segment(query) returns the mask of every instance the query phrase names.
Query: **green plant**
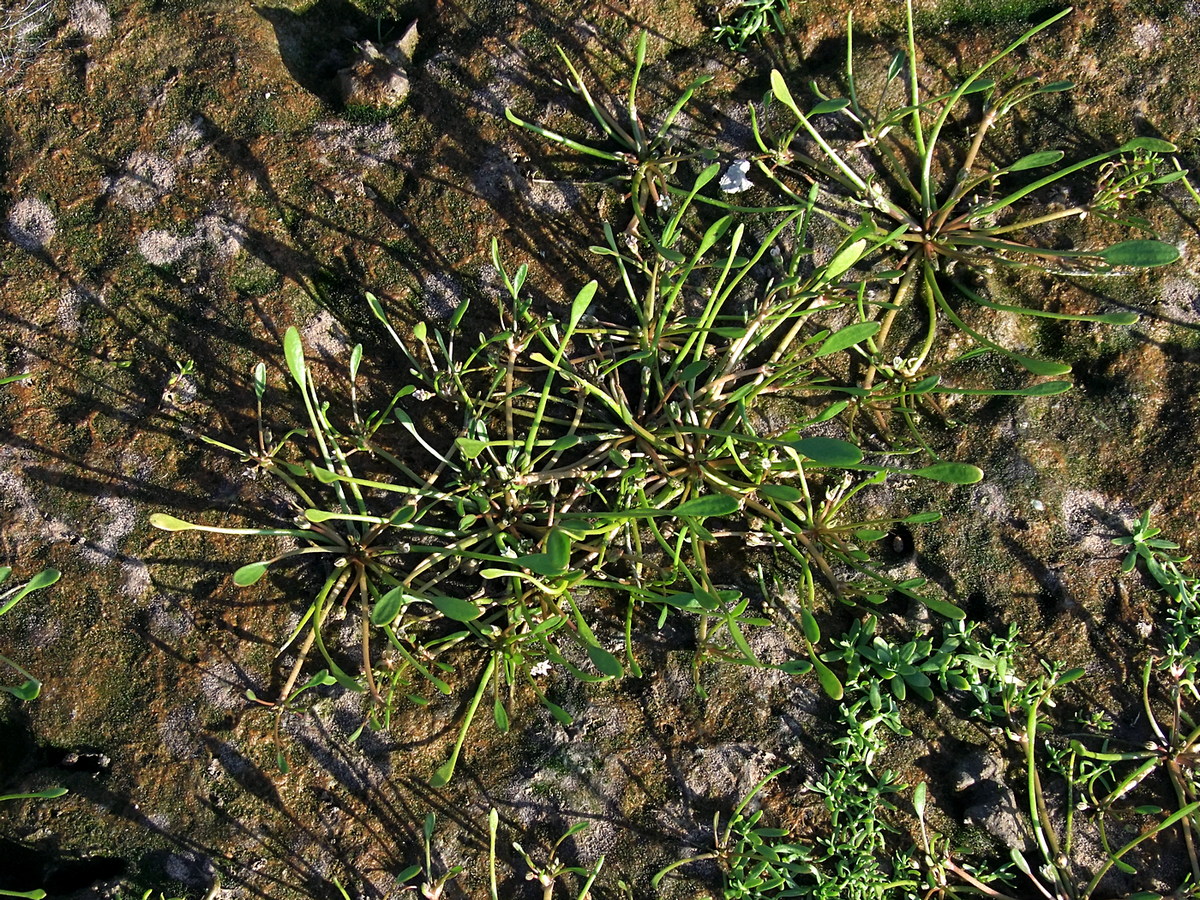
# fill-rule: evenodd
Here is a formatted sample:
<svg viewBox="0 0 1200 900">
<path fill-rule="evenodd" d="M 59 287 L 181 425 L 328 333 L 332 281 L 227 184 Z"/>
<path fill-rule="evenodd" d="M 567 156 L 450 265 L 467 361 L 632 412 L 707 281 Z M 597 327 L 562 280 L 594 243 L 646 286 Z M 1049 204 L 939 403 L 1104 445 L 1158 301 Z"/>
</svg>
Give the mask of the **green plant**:
<svg viewBox="0 0 1200 900">
<path fill-rule="evenodd" d="M 1061 376 L 1071 367 L 1004 346 L 967 323 L 976 308 L 1031 317 L 1128 324 L 1137 318 L 1131 313 L 1073 313 L 1001 303 L 980 283 L 994 267 L 1075 274 L 1106 274 L 1171 263 L 1179 258 L 1178 248 L 1152 239 L 1128 240 L 1097 249 L 1058 249 L 1034 238 L 1038 227 L 1095 217 L 1126 227 L 1149 229 L 1148 222 L 1120 212 L 1131 199 L 1187 174 L 1178 169 L 1160 175 L 1161 155 L 1176 150 L 1168 141 L 1140 137 L 1077 162 L 1063 165 L 1064 152 L 1044 149 L 1003 164 L 984 161 L 983 145 L 991 130 L 1015 109 L 1038 96 L 1070 89 L 1069 82 L 1041 84 L 1028 77 L 1003 90 L 984 75 L 1025 43 L 1066 15 L 1066 10 L 1033 27 L 944 94 L 924 98 L 919 89 L 911 3 L 907 3 L 907 47 L 892 58 L 884 88 L 873 108 L 859 96 L 853 64 L 853 20 L 848 22 L 845 79 L 847 97 L 831 98 L 812 86 L 819 102 L 804 113 L 778 70 L 771 72 L 772 95 L 796 124 L 776 134 L 766 117 L 754 116 L 759 170 L 797 202 L 803 200 L 786 182 L 799 176 L 817 184 L 831 219 L 877 250 L 886 276 L 898 280 L 894 294 L 882 302 L 862 304 L 862 319 L 880 325 L 866 343 L 869 352 L 857 403 L 874 411 L 882 426 L 882 412 L 896 408 L 910 425 L 915 400 L 940 393 L 1057 393 L 1068 384 L 1053 381 L 1010 391 L 956 389 L 940 383 L 940 374 L 925 371 L 943 319 L 973 339 L 977 347 L 957 356 L 958 361 L 993 352 L 1038 376 Z M 1090 167 L 1098 172 L 1090 200 L 1059 208 L 1037 198 L 1065 178 Z M 952 147 L 946 136 L 956 109 L 968 97 L 983 105 L 979 119 L 962 124 L 969 134 L 965 151 Z M 862 135 L 854 144 L 837 148 L 812 120 L 837 113 Z M 892 334 L 898 315 L 916 303 L 926 323 L 909 342 Z M 904 83 L 904 103 L 888 108 L 888 92 L 897 81 Z M 1024 182 L 1024 173 L 1047 169 L 1050 173 Z M 802 132 L 810 146 L 799 143 Z"/>
<path fill-rule="evenodd" d="M 564 876 L 576 876 L 582 880 L 579 889 L 574 895 L 575 900 L 590 900 L 590 891 L 604 864 L 603 856 L 590 868 L 564 865 L 559 858 L 560 847 L 568 840 L 588 827 L 588 823 L 579 823 L 570 827 L 554 842 L 549 851 L 549 863 L 539 864 L 517 841 L 512 843 L 513 848 L 524 862 L 528 870 L 523 877 L 528 881 L 536 881 L 541 888 L 543 900 L 554 900 L 556 885 L 564 884 Z M 435 875 L 436 867 L 433 860 L 432 846 L 437 817 L 430 812 L 425 818 L 422 832 L 423 864 L 414 864 L 403 870 L 396 878 L 402 892 L 418 892 L 426 900 L 440 900 L 448 885 L 468 868 L 464 865 L 454 865 Z M 488 813 L 488 846 L 487 869 L 490 899 L 499 899 L 497 845 L 499 818 L 497 810 L 493 808 Z M 346 896 L 339 883 L 338 889 Z"/>
<path fill-rule="evenodd" d="M 799 879 L 809 871 L 807 848 L 787 843 L 785 830 L 759 825 L 764 814 L 761 809 L 748 813 L 748 807 L 767 785 L 786 771 L 786 766 L 773 771 L 755 785 L 733 810 L 723 829 L 720 825 L 720 812 L 714 814 L 713 825 L 714 850 L 675 861 L 657 872 L 651 879 L 650 888 L 657 888 L 665 877 L 681 867 L 703 860 L 716 860 L 721 867 L 725 878 L 724 900 L 748 900 L 752 898 L 798 896 L 795 892 Z"/>
<path fill-rule="evenodd" d="M 786 33 L 785 20 L 790 16 L 790 6 L 788 0 L 738 0 L 734 9 L 728 16 L 718 11 L 719 24 L 712 29 L 716 39 L 725 42 L 734 52 L 742 52 L 750 41 L 765 32 Z"/>
<path fill-rule="evenodd" d="M 695 196 L 718 172 L 711 165 L 662 227 L 642 231 L 656 251 L 644 257 L 606 232 L 629 315 L 628 324 L 601 322 L 591 313 L 598 284 L 584 286 L 563 318 L 534 316 L 523 289 L 527 268 L 510 274 L 492 251 L 508 296 L 498 305 L 499 330 L 470 343 L 461 332 L 465 303 L 442 332 L 417 323 L 410 349 L 373 296 L 368 303 L 410 365 L 412 383 L 395 391 L 382 409 L 363 414 L 356 387 L 363 349 L 351 351 L 349 406 L 340 413 L 317 390 L 297 331 L 289 328 L 283 343 L 288 372 L 304 403 L 308 428 L 290 428 L 276 441 L 264 421 L 265 366 L 255 368 L 258 438 L 248 451 L 208 438 L 279 481 L 293 494 L 294 526 L 226 527 L 194 524 L 159 512 L 150 519 L 157 528 L 280 538 L 299 544 L 234 572 L 235 584 L 253 585 L 275 564 L 326 560 L 323 583 L 285 647 L 307 632 L 276 705 L 282 715 L 301 693 L 334 683 L 370 696 L 367 725 L 385 727 L 396 699 L 423 701 L 414 680 L 447 694 L 466 650 L 484 659 L 455 746 L 433 781 L 442 785 L 450 778 L 476 711 L 489 694 L 496 726 L 508 729 L 508 708 L 518 689 L 530 692 L 562 722 L 571 720 L 544 692 L 533 672 L 551 665 L 589 683 L 639 671 L 632 639 L 636 611 L 649 608 L 661 623 L 672 609 L 690 613 L 697 622 L 696 668 L 710 659 L 760 667 L 743 629 L 771 624 L 751 609 L 752 599 L 714 580 L 708 559 L 724 540 L 779 548 L 804 567 L 809 625 L 817 574 L 840 599 L 878 601 L 895 590 L 959 618 L 957 606 L 916 592 L 920 580 L 897 582 L 872 565 L 860 545 L 882 536 L 892 520 L 855 518 L 852 498 L 893 471 L 961 485 L 983 476 L 974 466 L 949 463 L 913 468 L 866 461 L 860 448 L 844 440 L 804 433 L 846 408 L 844 402 L 790 415 L 783 429 L 767 430 L 760 408 L 826 393 L 821 361 L 863 341 L 875 324 L 804 333 L 809 316 L 862 249 L 857 241 L 808 276 L 756 299 L 749 314 L 739 309 L 747 274 L 769 252 L 770 239 L 745 258 L 738 256 L 745 229 L 724 216 L 696 241 L 686 236 L 683 218 Z M 361 673 L 346 672 L 325 643 L 325 624 L 334 610 L 350 608 L 359 616 Z M 452 425 L 452 440 L 438 445 L 401 404 L 406 398 L 431 405 Z M 711 285 L 700 310 L 687 309 L 683 287 L 702 278 Z M 304 662 L 315 647 L 324 670 L 295 690 Z M 798 210 L 774 229 L 803 228 L 809 210 Z M 415 441 L 422 458 L 396 454 L 404 440 Z M 937 514 L 917 514 L 904 521 L 933 521 Z"/>
<path fill-rule="evenodd" d="M 821 832 L 807 843 L 792 842 L 786 830 L 760 825 L 762 809 L 747 815 L 746 808 L 768 783 L 787 769 L 774 770 L 741 801 L 722 830 L 718 813 L 713 822 L 714 850 L 675 861 L 655 874 L 650 885 L 655 888 L 664 877 L 684 865 L 709 858 L 718 862 L 724 874 L 724 900 L 764 900 L 789 897 L 862 900 L 885 897 L 912 897 L 917 883 L 917 864 L 910 851 L 898 849 L 886 817 L 894 810 L 890 798 L 904 788 L 892 771 L 873 772 L 873 763 L 886 744 L 882 731 L 911 736 L 901 721 L 899 708 L 890 696 L 880 693 L 877 681 L 874 688 L 839 706 L 837 715 L 842 728 L 833 743 L 836 753 L 827 759 L 820 774 L 804 786 L 804 790 L 820 798 L 829 818 Z"/>
<path fill-rule="evenodd" d="M 1062 736 L 1043 711 L 1054 705 L 1053 692 L 1085 675 L 1083 669 L 1066 670 L 1042 661 L 1043 674 L 1027 682 L 1016 675 L 1015 630 L 978 656 L 981 671 L 987 696 L 977 713 L 992 722 L 1004 725 L 1007 737 L 1018 748 L 1024 773 L 1027 822 L 1035 856 L 1015 847 L 1010 854 L 1014 870 L 992 865 L 979 870 L 956 858 L 948 841 L 928 828 L 925 819 L 926 787 L 920 784 L 914 798 L 923 849 L 923 876 L 929 896 L 954 897 L 984 895 L 1002 900 L 1029 896 L 1015 877 L 1019 871 L 1038 894 L 1052 900 L 1085 900 L 1096 895 L 1113 869 L 1132 876 L 1137 872 L 1128 859 L 1135 849 L 1180 825 L 1193 869 L 1190 879 L 1196 879 L 1195 837 L 1200 803 L 1191 759 L 1200 730 L 1189 732 L 1180 725 L 1191 721 L 1178 705 L 1179 692 L 1172 692 L 1174 716 L 1166 727 L 1160 724 L 1148 694 L 1153 659 L 1144 666 L 1142 682 L 1143 706 L 1155 738 L 1145 745 L 1119 751 L 1110 723 L 1089 714 L 1089 733 Z M 1164 770 L 1174 791 L 1177 809 L 1167 814 L 1158 803 L 1136 802 L 1132 793 L 1157 770 Z M 1089 826 L 1104 855 L 1095 865 L 1075 856 L 1072 851 L 1082 825 Z M 1056 775 L 1056 803 L 1047 803 L 1046 774 Z M 1144 891 L 1128 895 L 1139 900 L 1162 900 L 1162 894 Z M 1176 896 L 1191 896 L 1185 883 Z M 1152 540 L 1144 526 L 1138 534 Z"/>
<path fill-rule="evenodd" d="M 619 165 L 622 171 L 608 179 L 612 183 L 628 183 L 633 215 L 626 230 L 630 233 L 638 233 L 645 218 L 652 213 L 668 213 L 671 203 L 670 179 L 675 173 L 680 163 L 692 159 L 714 159 L 716 154 L 708 150 L 677 153 L 671 147 L 670 129 L 672 124 L 696 90 L 711 80 L 713 76 L 705 75 L 693 80 L 666 114 L 657 130 L 650 132 L 643 124 L 637 107 L 637 88 L 647 52 L 647 35 L 643 31 L 636 46 L 634 67 L 624 114 L 611 112 L 604 104 L 595 100 L 578 70 L 560 47 L 556 48 L 570 74 L 568 89 L 581 97 L 608 140 L 620 149 L 613 150 L 576 140 L 542 126 L 525 121 L 506 107 L 507 120 L 540 136 L 591 157 Z"/>
<path fill-rule="evenodd" d="M 53 569 L 46 569 L 34 575 L 28 582 L 6 588 L 0 592 L 0 616 L 6 613 L 28 594 L 54 584 L 60 579 L 60 572 Z M 0 655 L 0 662 L 13 670 L 25 680 L 20 685 L 14 686 L 0 685 L 0 689 L 21 700 L 33 700 L 40 694 L 41 682 L 25 669 L 5 656 Z M 0 586 L 10 578 L 12 571 L 10 567 L 0 567 Z"/>
<path fill-rule="evenodd" d="M 831 648 L 820 657 L 827 663 L 838 662 L 846 666 L 847 685 L 852 686 L 879 684 L 885 684 L 897 700 L 905 700 L 909 689 L 928 702 L 934 699 L 933 687 L 935 683 L 942 689 L 970 690 L 972 685 L 980 683 L 980 670 L 991 670 L 988 661 L 970 652 L 972 641 L 961 619 L 953 620 L 945 626 L 941 644 L 936 647 L 930 638 L 917 638 L 896 645 L 877 632 L 878 621 L 875 615 L 853 621 L 849 632 L 831 642 Z"/>
<path fill-rule="evenodd" d="M 555 886 L 564 875 L 574 875 L 584 880 L 576 896 L 576 900 L 588 900 L 591 888 L 604 865 L 603 854 L 591 868 L 564 865 L 559 858 L 559 849 L 564 842 L 587 828 L 589 823 L 577 823 L 566 830 L 552 845 L 549 852 L 549 862 L 542 864 L 535 862 L 521 844 L 514 841 L 511 846 L 522 858 L 529 870 L 525 877 L 528 881 L 537 881 L 542 890 L 543 900 L 552 900 Z M 499 900 L 496 890 L 494 844 L 498 817 L 494 808 L 489 814 L 489 846 L 494 849 L 490 857 L 491 867 L 491 900 Z"/>
<path fill-rule="evenodd" d="M 402 871 L 397 877 L 397 883 L 402 885 L 401 892 L 418 891 L 425 900 L 440 900 L 447 884 L 464 871 L 466 866 L 457 865 L 446 868 L 440 875 L 435 875 L 432 853 L 432 841 L 436 823 L 436 815 L 430 811 L 425 818 L 422 831 L 422 843 L 424 854 L 424 863 L 410 866 Z M 415 881 L 419 876 L 423 876 L 419 886 Z"/>
</svg>

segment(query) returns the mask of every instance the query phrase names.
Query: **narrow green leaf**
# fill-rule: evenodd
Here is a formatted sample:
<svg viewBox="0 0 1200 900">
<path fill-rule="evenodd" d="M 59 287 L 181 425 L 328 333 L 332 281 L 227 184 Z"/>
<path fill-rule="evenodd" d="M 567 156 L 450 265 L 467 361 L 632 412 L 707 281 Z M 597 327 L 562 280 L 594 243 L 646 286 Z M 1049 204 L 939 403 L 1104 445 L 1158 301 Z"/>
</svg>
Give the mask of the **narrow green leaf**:
<svg viewBox="0 0 1200 900">
<path fill-rule="evenodd" d="M 971 83 L 966 89 L 961 92 L 960 96 L 983 92 L 992 89 L 995 85 L 995 81 L 991 79 L 980 79 Z"/>
<path fill-rule="evenodd" d="M 804 499 L 804 493 L 797 488 L 790 485 L 780 484 L 762 484 L 757 487 L 757 492 L 762 495 L 771 499 L 784 502 L 796 502 Z"/>
<path fill-rule="evenodd" d="M 257 583 L 263 576 L 267 570 L 268 566 L 267 562 L 263 561 L 244 565 L 236 570 L 233 576 L 233 580 L 236 585 L 245 587 Z"/>
<path fill-rule="evenodd" d="M 162 513 L 155 513 L 151 515 L 149 520 L 151 525 L 162 530 L 173 532 L 191 530 L 201 527 Z"/>
<path fill-rule="evenodd" d="M 441 788 L 445 786 L 452 780 L 455 768 L 456 759 L 452 758 L 442 764 L 435 773 L 429 780 L 429 786 L 435 788 Z"/>
<path fill-rule="evenodd" d="M 938 393 L 973 396 L 1017 396 L 1040 397 L 1057 395 L 1069 391 L 1073 386 L 1070 381 L 1050 381 L 1038 383 L 1025 388 L 1011 389 L 976 389 L 954 388 L 940 388 Z"/>
<path fill-rule="evenodd" d="M 449 322 L 449 330 L 452 332 L 456 331 L 461 323 L 470 305 L 470 297 L 468 296 L 461 301 L 456 308 Z"/>
<path fill-rule="evenodd" d="M 36 679 L 31 677 L 20 685 L 15 687 L 3 686 L 0 689 L 8 693 L 18 699 L 24 701 L 31 701 L 36 699 L 40 694 L 42 683 Z"/>
<path fill-rule="evenodd" d="M 427 599 L 433 606 L 447 618 L 464 623 L 479 618 L 482 614 L 482 610 L 475 604 L 463 599 L 446 596 L 435 596 Z"/>
<path fill-rule="evenodd" d="M 1073 668 L 1059 677 L 1055 683 L 1058 686 L 1068 684 L 1082 677 L 1086 674 L 1086 670 L 1082 668 Z"/>
<path fill-rule="evenodd" d="M 510 726 L 510 721 L 503 704 L 499 698 L 496 698 L 493 705 L 493 717 L 499 731 L 503 733 L 508 733 Z"/>
<path fill-rule="evenodd" d="M 1135 239 L 1121 242 L 1106 249 L 1097 254 L 1109 265 L 1120 267 L 1154 267 L 1166 265 L 1176 262 L 1180 257 L 1180 250 L 1174 245 L 1155 240 L 1145 239 Z"/>
<path fill-rule="evenodd" d="M 624 670 L 614 655 L 600 647 L 595 645 L 588 645 L 587 652 L 590 660 L 602 674 L 612 677 L 620 677 L 624 675 Z"/>
<path fill-rule="evenodd" d="M 982 480 L 984 474 L 981 469 L 971 464 L 950 462 L 943 462 L 913 470 L 904 470 L 904 473 L 939 482 L 958 485 L 967 485 L 976 483 Z"/>
<path fill-rule="evenodd" d="M 1118 147 L 1118 152 L 1126 152 L 1140 150 L 1158 153 L 1173 153 L 1177 151 L 1176 145 L 1164 140 L 1148 137 L 1137 137 Z"/>
<path fill-rule="evenodd" d="M 557 722 L 565 726 L 570 726 L 574 720 L 565 710 L 556 704 L 550 701 L 543 696 L 539 696 L 539 700 L 550 712 Z"/>
<path fill-rule="evenodd" d="M 572 546 L 572 539 L 570 534 L 560 528 L 553 528 L 545 540 L 546 554 L 556 568 L 556 572 L 563 572 L 568 568 Z"/>
<path fill-rule="evenodd" d="M 851 104 L 849 98 L 832 98 L 820 102 L 813 107 L 809 113 L 810 116 L 821 115 L 838 111 L 845 108 Z"/>
<path fill-rule="evenodd" d="M 1065 155 L 1063 151 L 1055 150 L 1051 150 L 1032 153 L 1022 157 L 1007 167 L 1010 172 L 1022 171 L 1054 164 L 1061 160 Z"/>
<path fill-rule="evenodd" d="M 302 390 L 306 385 L 306 368 L 303 345 L 298 330 L 293 326 L 289 326 L 285 334 L 283 345 L 287 366 L 293 378 Z"/>
<path fill-rule="evenodd" d="M 825 422 L 835 417 L 848 407 L 849 401 L 841 400 L 833 403 L 811 420 L 813 424 Z"/>
<path fill-rule="evenodd" d="M 860 238 L 840 248 L 825 267 L 822 274 L 824 281 L 832 281 L 838 278 L 858 262 L 862 257 L 864 249 L 868 243 L 865 238 Z"/>
<path fill-rule="evenodd" d="M 60 571 L 52 568 L 48 568 L 39 572 L 30 579 L 22 589 L 23 593 L 29 593 L 52 585 L 60 579 L 61 575 Z"/>
<path fill-rule="evenodd" d="M 913 805 L 918 818 L 923 820 L 927 797 L 927 783 L 924 781 L 920 781 L 913 790 Z"/>
<path fill-rule="evenodd" d="M 909 395 L 915 395 L 927 393 L 931 391 L 939 385 L 940 381 L 940 376 L 936 375 L 930 375 L 908 386 L 905 392 Z"/>
<path fill-rule="evenodd" d="M 1038 87 L 1035 93 L 1042 93 L 1059 92 L 1073 89 L 1075 86 L 1073 82 L 1063 80 L 1057 81 Z"/>
<path fill-rule="evenodd" d="M 813 356 L 817 358 L 824 357 L 851 347 L 875 335 L 880 329 L 880 323 L 872 321 L 855 323 L 840 329 L 829 336 Z"/>
<path fill-rule="evenodd" d="M 266 387 L 266 369 L 264 363 L 260 362 L 254 368 L 252 374 L 253 387 L 257 399 L 261 401 L 265 393 Z"/>
<path fill-rule="evenodd" d="M 1008 352 L 1007 355 L 1032 374 L 1043 376 L 1055 376 L 1068 374 L 1072 370 L 1070 365 L 1054 361 L 1021 355 L 1016 353 Z"/>
<path fill-rule="evenodd" d="M 954 621 L 960 621 L 965 619 L 965 611 L 953 603 L 936 598 L 921 596 L 921 602 L 932 611 Z"/>
<path fill-rule="evenodd" d="M 813 656 L 811 661 L 816 672 L 820 683 L 827 696 L 836 701 L 841 700 L 844 694 L 843 686 L 834 673 L 817 657 Z"/>
<path fill-rule="evenodd" d="M 371 613 L 371 623 L 377 627 L 381 627 L 390 623 L 395 620 L 405 602 L 405 595 L 403 587 L 396 587 L 384 594 L 376 603 Z"/>
<path fill-rule="evenodd" d="M 887 536 L 887 533 L 878 529 L 863 528 L 855 531 L 854 534 L 856 540 L 867 542 L 879 540 Z"/>
<path fill-rule="evenodd" d="M 352 382 L 356 380 L 359 368 L 361 364 L 363 353 L 363 345 L 360 343 L 355 345 L 352 351 L 349 366 L 350 378 Z"/>
<path fill-rule="evenodd" d="M 410 880 L 420 874 L 423 870 L 420 865 L 411 865 L 399 873 L 396 878 L 398 884 L 402 884 Z"/>
<path fill-rule="evenodd" d="M 671 515 L 682 517 L 698 517 L 731 515 L 739 509 L 740 505 L 736 499 L 726 494 L 711 494 L 684 502 L 674 509 L 669 511 Z"/>
<path fill-rule="evenodd" d="M 821 636 L 819 625 L 811 612 L 807 609 L 802 609 L 801 616 L 802 627 L 807 640 L 812 644 L 818 644 Z"/>
<path fill-rule="evenodd" d="M 832 466 L 855 465 L 861 462 L 863 458 L 862 452 L 855 444 L 839 439 L 823 437 L 810 437 L 791 442 L 790 446 L 798 452 L 818 464 Z"/>
<path fill-rule="evenodd" d="M 805 118 L 792 96 L 785 82 L 781 73 L 777 70 L 773 69 L 770 75 L 770 81 L 771 89 L 776 98 L 778 99 L 794 113 L 799 120 Z"/>
<path fill-rule="evenodd" d="M 583 287 L 577 294 L 572 304 L 567 325 L 567 335 L 574 331 L 580 319 L 592 302 L 598 286 L 598 282 L 594 280 Z"/>
<path fill-rule="evenodd" d="M 908 516 L 899 521 L 908 524 L 922 524 L 935 522 L 940 520 L 942 516 L 941 512 L 931 511 L 927 511 Z"/>
</svg>

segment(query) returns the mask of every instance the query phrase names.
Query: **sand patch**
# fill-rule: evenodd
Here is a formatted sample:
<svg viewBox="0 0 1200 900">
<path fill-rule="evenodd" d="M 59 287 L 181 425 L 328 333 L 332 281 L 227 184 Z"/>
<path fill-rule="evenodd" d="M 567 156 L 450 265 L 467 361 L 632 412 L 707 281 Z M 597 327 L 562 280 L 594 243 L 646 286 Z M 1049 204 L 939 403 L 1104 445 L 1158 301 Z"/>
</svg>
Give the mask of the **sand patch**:
<svg viewBox="0 0 1200 900">
<path fill-rule="evenodd" d="M 160 198 L 174 188 L 176 180 L 175 167 L 171 162 L 160 156 L 144 151 L 136 151 L 127 156 L 120 174 L 102 179 L 102 190 L 119 205 L 135 212 L 146 212 L 153 208 Z"/>
<path fill-rule="evenodd" d="M 26 198 L 19 201 L 10 209 L 7 221 L 7 231 L 10 238 L 18 247 L 29 252 L 35 252 L 43 250 L 56 234 L 56 220 L 49 206 L 42 200 L 35 198 Z"/>
<path fill-rule="evenodd" d="M 97 0 L 79 0 L 71 6 L 69 13 L 70 26 L 88 39 L 100 39 L 108 37 L 112 30 L 112 21 L 111 16 L 107 8 Z"/>
</svg>

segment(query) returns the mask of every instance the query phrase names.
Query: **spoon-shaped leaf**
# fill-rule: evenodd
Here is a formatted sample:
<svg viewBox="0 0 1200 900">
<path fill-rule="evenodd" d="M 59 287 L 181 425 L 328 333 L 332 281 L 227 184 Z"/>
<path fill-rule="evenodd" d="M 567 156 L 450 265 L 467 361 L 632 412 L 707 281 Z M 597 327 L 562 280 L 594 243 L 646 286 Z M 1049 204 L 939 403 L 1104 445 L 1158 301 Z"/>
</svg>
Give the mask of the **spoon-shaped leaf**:
<svg viewBox="0 0 1200 900">
<path fill-rule="evenodd" d="M 295 326 L 290 326 L 285 333 L 284 344 L 285 359 L 290 373 L 298 385 L 303 389 L 306 383 L 306 370 L 303 345 L 299 334 Z"/>
<path fill-rule="evenodd" d="M 861 462 L 863 458 L 862 452 L 855 444 L 839 439 L 823 437 L 808 437 L 790 443 L 791 447 L 817 464 L 833 466 L 855 465 Z"/>
<path fill-rule="evenodd" d="M 613 654 L 598 646 L 588 645 L 587 652 L 590 660 L 602 674 L 612 677 L 621 677 L 624 673 L 622 666 Z"/>
<path fill-rule="evenodd" d="M 475 604 L 463 599 L 446 596 L 433 596 L 428 601 L 447 618 L 461 622 L 468 622 L 478 618 L 482 615 L 482 610 Z"/>
<path fill-rule="evenodd" d="M 150 516 L 149 521 L 152 526 L 166 531 L 176 532 L 196 529 L 202 527 L 163 513 L 155 513 Z"/>
<path fill-rule="evenodd" d="M 726 494 L 712 494 L 686 501 L 667 513 L 673 515 L 682 517 L 689 516 L 701 517 L 730 515 L 738 510 L 740 505 L 736 499 Z"/>
<path fill-rule="evenodd" d="M 1155 240 L 1145 239 L 1135 239 L 1121 242 L 1105 249 L 1098 254 L 1108 264 L 1115 267 L 1138 267 L 1143 268 L 1167 265 L 1176 262 L 1180 257 L 1180 251 L 1175 245 Z"/>
<path fill-rule="evenodd" d="M 951 462 L 943 462 L 913 470 L 906 470 L 904 473 L 944 483 L 960 485 L 974 484 L 982 480 L 984 474 L 981 469 L 971 464 Z"/>
<path fill-rule="evenodd" d="M 371 613 L 371 623 L 378 627 L 389 624 L 396 618 L 405 602 L 405 596 L 403 588 L 397 587 L 384 594 L 375 605 Z"/>
<path fill-rule="evenodd" d="M 821 346 L 813 356 L 817 358 L 827 356 L 842 351 L 863 341 L 877 333 L 881 327 L 879 322 L 870 321 L 856 323 L 838 330 L 825 339 Z"/>
<path fill-rule="evenodd" d="M 1008 167 L 1008 171 L 1013 172 L 1037 168 L 1056 163 L 1064 157 L 1064 152 L 1059 150 L 1048 150 L 1029 154 L 1019 159 Z"/>
<path fill-rule="evenodd" d="M 267 570 L 269 563 L 265 561 L 261 561 L 241 566 L 236 570 L 233 576 L 234 583 L 239 586 L 249 586 L 258 582 L 263 576 Z"/>
</svg>

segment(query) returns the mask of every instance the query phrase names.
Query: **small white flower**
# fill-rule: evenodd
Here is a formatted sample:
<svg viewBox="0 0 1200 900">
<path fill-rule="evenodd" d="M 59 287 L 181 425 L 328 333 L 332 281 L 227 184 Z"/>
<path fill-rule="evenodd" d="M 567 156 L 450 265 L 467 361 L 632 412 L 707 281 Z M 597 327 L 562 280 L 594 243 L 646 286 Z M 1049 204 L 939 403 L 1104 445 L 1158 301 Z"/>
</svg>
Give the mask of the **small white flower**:
<svg viewBox="0 0 1200 900">
<path fill-rule="evenodd" d="M 530 675 L 536 678 L 548 676 L 551 670 L 551 663 L 547 660 L 543 660 L 530 668 Z"/>
<path fill-rule="evenodd" d="M 721 190 L 727 193 L 737 193 L 753 187 L 753 183 L 746 177 L 750 167 L 750 161 L 741 159 L 733 162 L 721 177 L 719 184 Z"/>
</svg>

